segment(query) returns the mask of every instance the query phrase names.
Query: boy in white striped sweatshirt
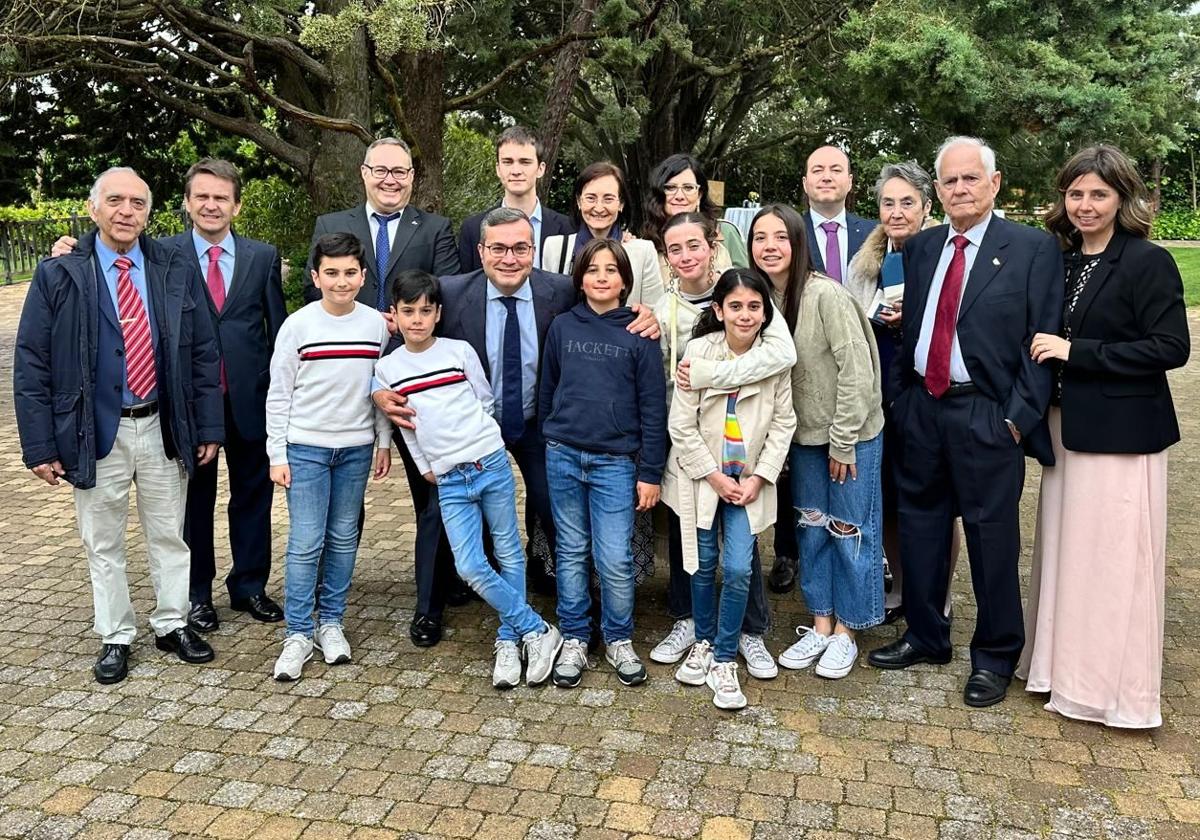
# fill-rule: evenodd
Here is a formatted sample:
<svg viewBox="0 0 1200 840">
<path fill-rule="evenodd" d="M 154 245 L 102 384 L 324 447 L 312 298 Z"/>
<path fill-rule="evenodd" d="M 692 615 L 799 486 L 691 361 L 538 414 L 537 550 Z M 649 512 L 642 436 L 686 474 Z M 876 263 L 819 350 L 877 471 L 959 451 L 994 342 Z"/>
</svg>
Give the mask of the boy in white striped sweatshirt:
<svg viewBox="0 0 1200 840">
<path fill-rule="evenodd" d="M 266 406 L 267 443 L 272 481 L 286 489 L 290 520 L 285 570 L 284 607 L 287 634 L 273 673 L 278 681 L 296 680 L 314 652 L 314 603 L 319 582 L 320 593 L 315 643 L 329 665 L 351 661 L 351 651 L 341 627 L 358 546 L 358 519 L 369 473 L 381 480 L 390 470 L 390 423 L 370 399 L 373 369 L 390 336 L 382 314 L 354 300 L 364 281 L 364 248 L 352 234 L 339 233 L 323 236 L 314 244 L 312 279 L 323 297 L 292 314 L 279 330 L 270 369 L 270 384 Z"/>
<path fill-rule="evenodd" d="M 404 271 L 394 280 L 392 316 L 405 343 L 377 363 L 373 390 L 394 390 L 405 396 L 415 412 L 415 430 L 400 429 L 413 459 L 429 483 L 437 484 L 437 498 L 458 573 L 501 617 L 495 646 L 494 687 L 513 688 L 520 682 L 522 652 L 527 663 L 526 683 L 532 685 L 546 681 L 563 640 L 558 630 L 544 621 L 525 599 L 525 555 L 518 532 L 515 482 L 498 424 L 493 418 L 493 393 L 476 351 L 466 342 L 434 335 L 441 313 L 441 294 L 438 279 L 422 271 Z M 491 567 L 484 553 L 482 522 L 486 517 L 500 574 Z"/>
</svg>

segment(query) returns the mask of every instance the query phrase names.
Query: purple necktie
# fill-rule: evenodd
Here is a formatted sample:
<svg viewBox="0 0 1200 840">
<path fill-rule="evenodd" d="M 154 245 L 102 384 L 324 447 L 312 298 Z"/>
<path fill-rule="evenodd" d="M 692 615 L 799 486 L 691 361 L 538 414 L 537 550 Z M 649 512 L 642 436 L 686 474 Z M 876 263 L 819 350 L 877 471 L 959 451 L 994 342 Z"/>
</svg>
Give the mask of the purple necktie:
<svg viewBox="0 0 1200 840">
<path fill-rule="evenodd" d="M 839 224 L 834 221 L 827 221 L 820 225 L 826 236 L 825 262 L 826 274 L 833 279 L 841 283 L 843 282 L 842 274 L 840 249 L 838 237 Z"/>
</svg>

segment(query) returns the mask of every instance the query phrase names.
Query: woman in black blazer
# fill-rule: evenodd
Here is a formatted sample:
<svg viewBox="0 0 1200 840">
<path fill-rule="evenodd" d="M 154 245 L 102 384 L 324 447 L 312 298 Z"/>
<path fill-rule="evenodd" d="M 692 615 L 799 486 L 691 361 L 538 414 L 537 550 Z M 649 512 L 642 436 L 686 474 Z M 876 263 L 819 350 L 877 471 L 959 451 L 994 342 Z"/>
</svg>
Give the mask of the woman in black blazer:
<svg viewBox="0 0 1200 840">
<path fill-rule="evenodd" d="M 1018 672 L 1032 692 L 1050 692 L 1046 708 L 1069 717 L 1132 729 L 1160 726 L 1167 492 L 1167 448 L 1181 437 L 1165 372 L 1185 364 L 1190 348 L 1181 277 L 1170 253 L 1148 241 L 1152 217 L 1147 192 L 1131 161 L 1116 148 L 1100 145 L 1080 151 L 1063 167 L 1056 181 L 1061 197 L 1048 214 L 1046 225 L 1063 243 L 1068 268 L 1063 333 L 1034 335 L 1031 358 L 1057 367 L 1049 420 L 1056 465 L 1043 471 L 1026 626 L 1026 644 Z"/>
</svg>

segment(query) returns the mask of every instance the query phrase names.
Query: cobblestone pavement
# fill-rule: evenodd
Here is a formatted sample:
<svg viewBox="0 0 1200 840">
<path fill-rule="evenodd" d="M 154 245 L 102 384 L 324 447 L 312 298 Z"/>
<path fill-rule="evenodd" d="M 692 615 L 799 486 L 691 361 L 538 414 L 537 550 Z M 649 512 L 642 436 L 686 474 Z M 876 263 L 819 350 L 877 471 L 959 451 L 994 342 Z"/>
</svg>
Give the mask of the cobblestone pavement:
<svg viewBox="0 0 1200 840">
<path fill-rule="evenodd" d="M 298 684 L 277 684 L 269 677 L 281 632 L 231 612 L 222 598 L 216 662 L 188 667 L 155 650 L 144 624 L 134 646 L 132 675 L 118 686 L 97 686 L 89 671 L 99 644 L 91 631 L 91 595 L 68 490 L 38 485 L 20 463 L 11 404 L 11 345 L 25 288 L 0 288 L 0 433 L 8 442 L 0 461 L 0 836 L 39 838 L 348 838 L 447 837 L 605 840 L 630 837 L 705 838 L 1200 838 L 1200 654 L 1197 650 L 1200 579 L 1200 365 L 1173 376 L 1186 441 L 1172 450 L 1163 728 L 1151 733 L 1117 732 L 1056 717 L 1018 688 L 1003 705 L 974 712 L 960 702 L 974 611 L 965 562 L 954 585 L 956 660 L 948 667 L 882 673 L 861 664 L 847 679 L 831 683 L 804 672 L 746 685 L 751 708 L 734 716 L 713 708 L 708 691 L 679 687 L 666 667 L 649 664 L 650 680 L 639 688 L 622 688 L 606 665 L 587 673 L 581 688 L 493 691 L 489 682 L 493 620 L 477 603 L 449 614 L 447 639 L 432 650 L 417 650 L 406 638 L 413 600 L 410 555 L 414 523 L 401 476 L 369 488 L 368 524 L 345 622 L 356 660 L 334 668 L 314 660 Z M 636 642 L 644 657 L 665 629 L 665 569 L 640 591 Z M 771 599 L 776 625 L 767 642 L 776 653 L 793 640 L 792 627 L 807 618 L 795 595 Z M 142 622 L 152 600 L 139 528 L 131 523 L 131 583 Z M 1027 558 L 1038 475 L 1030 475 L 1024 510 Z M 281 557 L 287 515 L 281 495 L 276 502 L 275 557 Z M 864 651 L 896 637 L 894 627 L 865 633 Z M 1200 336 L 1200 312 L 1192 312 L 1192 336 Z M 279 596 L 278 570 L 269 590 Z"/>
</svg>

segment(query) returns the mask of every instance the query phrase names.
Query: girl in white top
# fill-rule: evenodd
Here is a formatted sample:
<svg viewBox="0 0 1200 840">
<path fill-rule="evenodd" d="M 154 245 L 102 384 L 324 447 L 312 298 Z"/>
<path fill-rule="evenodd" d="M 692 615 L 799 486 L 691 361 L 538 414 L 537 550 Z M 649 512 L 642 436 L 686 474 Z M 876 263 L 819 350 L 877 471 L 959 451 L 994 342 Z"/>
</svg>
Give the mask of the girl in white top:
<svg viewBox="0 0 1200 840">
<path fill-rule="evenodd" d="M 588 240 L 610 238 L 622 243 L 629 258 L 634 277 L 634 283 L 625 305 L 642 304 L 653 306 L 663 294 L 663 286 L 654 245 L 647 240 L 635 238 L 624 226 L 628 194 L 624 176 L 620 168 L 606 161 L 592 163 L 580 173 L 574 184 L 575 218 L 581 225 L 577 234 L 548 237 L 543 244 L 541 265 L 543 270 L 571 275 L 575 259 Z"/>
</svg>

